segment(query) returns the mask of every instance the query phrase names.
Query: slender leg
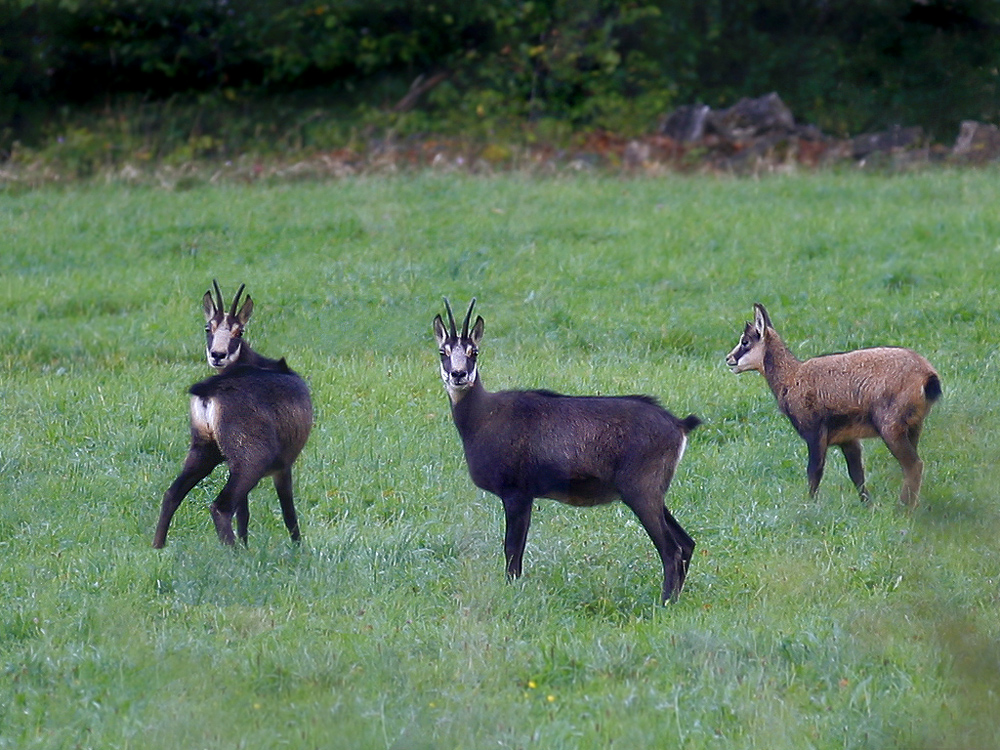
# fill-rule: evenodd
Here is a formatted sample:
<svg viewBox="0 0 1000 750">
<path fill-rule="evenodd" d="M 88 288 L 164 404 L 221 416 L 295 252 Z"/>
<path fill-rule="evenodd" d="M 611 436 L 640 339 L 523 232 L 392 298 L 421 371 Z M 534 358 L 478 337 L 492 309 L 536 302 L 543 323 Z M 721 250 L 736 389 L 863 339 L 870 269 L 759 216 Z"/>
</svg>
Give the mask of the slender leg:
<svg viewBox="0 0 1000 750">
<path fill-rule="evenodd" d="M 901 495 L 901 500 L 911 508 L 916 506 L 919 502 L 919 494 L 922 482 L 923 463 L 918 456 L 917 450 L 922 430 L 922 422 L 910 427 L 908 431 L 908 436 L 909 442 L 912 447 L 912 456 L 916 461 L 911 467 L 908 475 L 910 488 L 910 493 L 908 498 Z"/>
<path fill-rule="evenodd" d="M 827 447 L 825 435 L 817 432 L 805 436 L 808 448 L 808 457 L 807 474 L 809 485 L 809 497 L 814 497 L 817 491 L 824 472 Z"/>
<path fill-rule="evenodd" d="M 235 508 L 235 512 L 237 523 L 237 535 L 245 547 L 248 543 L 248 530 L 249 518 L 248 495 L 244 494 L 240 496 Z"/>
<path fill-rule="evenodd" d="M 904 469 L 905 478 L 904 485 L 901 492 L 900 501 L 911 509 L 916 507 L 919 502 L 919 497 L 922 478 L 923 462 L 918 459 L 909 466 Z"/>
<path fill-rule="evenodd" d="M 247 542 L 249 517 L 248 502 L 248 494 L 257 484 L 262 476 L 263 471 L 255 471 L 249 467 L 230 466 L 229 478 L 210 508 L 219 538 L 223 544 L 230 545 L 236 543 L 232 527 L 232 518 L 235 512 L 237 520 L 237 533 L 245 546 Z"/>
<path fill-rule="evenodd" d="M 283 515 L 283 519 L 293 541 L 297 543 L 300 539 L 300 532 L 296 513 L 293 501 L 292 484 L 292 472 L 290 468 L 275 474 L 273 479 Z"/>
<path fill-rule="evenodd" d="M 922 424 L 911 425 L 895 422 L 890 419 L 883 419 L 876 423 L 878 433 L 900 465 L 903 473 L 903 484 L 900 495 L 900 502 L 911 509 L 918 504 L 923 465 L 919 458 L 916 447 L 920 437 Z"/>
<path fill-rule="evenodd" d="M 634 512 L 656 548 L 663 566 L 663 580 L 662 599 L 664 603 L 676 599 L 680 592 L 683 583 L 685 563 L 683 545 L 676 539 L 667 519 L 669 515 L 662 503 L 662 498 L 654 493 L 648 493 L 638 496 L 622 493 L 623 500 Z M 672 522 L 687 541 L 691 539 L 670 516 Z M 693 550 L 693 541 L 691 541 L 691 550 Z"/>
<path fill-rule="evenodd" d="M 154 535 L 153 548 L 160 548 L 164 546 L 169 526 L 173 516 L 184 498 L 200 481 L 209 475 L 218 464 L 222 462 L 222 457 L 214 444 L 200 444 L 192 443 L 180 473 L 165 493 L 161 506 L 161 511 Z"/>
<path fill-rule="evenodd" d="M 667 530 L 671 533 L 676 544 L 680 547 L 682 564 L 679 570 L 679 579 L 678 593 L 683 587 L 695 546 L 694 541 L 674 518 L 664 505 L 663 512 Z"/>
<path fill-rule="evenodd" d="M 919 457 L 915 448 L 907 436 L 902 436 L 890 442 L 886 441 L 888 447 L 901 466 L 904 476 L 904 481 L 900 496 L 900 502 L 912 509 L 918 504 L 922 474 L 923 464 Z"/>
<path fill-rule="evenodd" d="M 232 517 L 234 512 L 232 506 L 232 500 L 228 497 L 224 497 L 225 487 L 223 491 L 210 506 L 210 512 L 220 540 L 223 544 L 232 546 L 235 542 L 235 537 L 232 527 Z"/>
<path fill-rule="evenodd" d="M 506 526 L 504 548 L 508 579 L 521 577 L 523 556 L 530 524 L 533 498 L 517 495 L 502 498 L 506 520 Z"/>
<path fill-rule="evenodd" d="M 870 498 L 865 485 L 865 476 L 862 459 L 862 449 L 860 440 L 855 440 L 840 445 L 847 464 L 849 476 L 856 487 L 862 500 L 867 503 Z"/>
</svg>

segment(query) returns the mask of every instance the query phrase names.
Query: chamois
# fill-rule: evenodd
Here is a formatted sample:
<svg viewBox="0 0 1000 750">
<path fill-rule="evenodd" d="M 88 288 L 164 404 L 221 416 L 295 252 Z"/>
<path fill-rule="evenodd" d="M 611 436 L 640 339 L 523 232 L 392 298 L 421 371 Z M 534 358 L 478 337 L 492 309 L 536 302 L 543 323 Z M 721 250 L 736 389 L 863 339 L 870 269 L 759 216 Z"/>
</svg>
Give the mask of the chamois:
<svg viewBox="0 0 1000 750">
<path fill-rule="evenodd" d="M 755 322 L 747 323 L 738 344 L 725 358 L 734 374 L 756 369 L 764 376 L 779 406 L 808 446 L 807 472 L 810 496 L 814 496 L 822 478 L 828 446 L 838 445 L 844 454 L 849 475 L 863 501 L 869 500 L 862 460 L 861 438 L 880 437 L 900 464 L 905 477 L 899 501 L 912 508 L 918 501 L 923 465 L 916 452 L 924 419 L 942 392 L 939 376 L 926 359 L 912 350 L 900 347 L 876 347 L 820 356 L 801 362 L 790 351 L 776 332 L 764 307 L 754 303 Z"/>
<path fill-rule="evenodd" d="M 504 548 L 508 578 L 520 577 L 534 498 L 549 498 L 582 508 L 621 500 L 634 512 L 656 547 L 663 566 L 662 601 L 676 599 L 682 589 L 695 544 L 663 504 L 664 496 L 686 447 L 688 433 L 701 423 L 694 414 L 680 420 L 647 396 L 567 396 L 544 390 L 487 392 L 477 370 L 478 348 L 484 332 L 484 320 L 478 316 L 470 332 L 469 325 L 476 299 L 472 299 L 460 335 L 448 299 L 444 299 L 450 325 L 447 329 L 440 315 L 434 318 L 433 329 L 440 353 L 440 373 L 451 402 L 452 415 L 462 441 L 469 474 L 476 485 L 502 499 L 506 521 Z"/>
<path fill-rule="evenodd" d="M 245 286 L 240 286 L 229 312 L 225 312 L 218 284 L 214 281 L 217 305 L 209 292 L 204 296 L 208 363 L 221 372 L 189 388 L 191 445 L 181 471 L 165 493 L 152 546 L 163 548 L 171 519 L 185 496 L 220 463 L 227 462 L 230 477 L 209 508 L 221 543 L 232 545 L 235 541 L 231 518 L 236 515 L 238 536 L 245 545 L 248 537 L 248 494 L 264 476 L 272 475 L 285 523 L 293 541 L 299 541 L 300 533 L 292 493 L 292 465 L 306 443 L 312 425 L 313 413 L 308 387 L 299 375 L 289 368 L 284 359 L 272 360 L 255 353 L 241 337 L 253 308 L 249 295 L 237 313 L 238 301 Z"/>
</svg>

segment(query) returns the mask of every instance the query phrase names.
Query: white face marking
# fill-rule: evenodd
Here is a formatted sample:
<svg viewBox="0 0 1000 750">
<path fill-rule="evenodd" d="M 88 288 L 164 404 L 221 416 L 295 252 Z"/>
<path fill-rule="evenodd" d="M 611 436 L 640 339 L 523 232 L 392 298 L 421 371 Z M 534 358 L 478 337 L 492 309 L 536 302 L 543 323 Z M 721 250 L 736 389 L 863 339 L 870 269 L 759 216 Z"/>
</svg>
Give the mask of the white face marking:
<svg viewBox="0 0 1000 750">
<path fill-rule="evenodd" d="M 243 330 L 226 315 L 221 322 L 217 323 L 212 319 L 206 325 L 207 342 L 206 349 L 206 356 L 208 364 L 215 369 L 221 370 L 229 366 L 239 358 L 242 340 L 240 336 Z"/>
<path fill-rule="evenodd" d="M 466 346 L 444 343 L 441 348 L 442 355 L 440 372 L 444 384 L 453 403 L 457 403 L 468 389 L 472 387 L 475 382 L 477 375 L 475 360 L 476 348 L 470 344 Z"/>
<path fill-rule="evenodd" d="M 763 355 L 764 347 L 763 338 L 753 338 L 748 329 L 742 335 L 738 344 L 726 357 L 726 361 L 733 373 L 739 373 L 749 370 L 758 370 L 763 371 Z"/>
</svg>

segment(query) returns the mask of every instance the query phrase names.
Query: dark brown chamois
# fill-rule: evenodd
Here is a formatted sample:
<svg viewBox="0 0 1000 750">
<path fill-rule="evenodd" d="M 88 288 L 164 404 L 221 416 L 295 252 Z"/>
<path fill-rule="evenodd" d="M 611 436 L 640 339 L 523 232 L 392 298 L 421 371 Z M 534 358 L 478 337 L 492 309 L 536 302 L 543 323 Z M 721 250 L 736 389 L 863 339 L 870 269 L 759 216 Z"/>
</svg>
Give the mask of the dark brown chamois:
<svg viewBox="0 0 1000 750">
<path fill-rule="evenodd" d="M 846 460 L 849 475 L 863 501 L 869 500 L 862 460 L 861 439 L 878 436 L 883 440 L 903 470 L 904 478 L 900 501 L 911 508 L 918 502 L 923 466 L 917 452 L 923 421 L 942 391 L 939 376 L 927 360 L 912 350 L 900 347 L 876 347 L 820 356 L 800 362 L 786 346 L 772 325 L 766 309 L 761 304 L 754 304 L 755 322 L 746 324 L 738 345 L 727 355 L 726 362 L 735 373 L 756 370 L 763 374 L 780 407 L 809 447 L 807 472 L 810 496 L 815 495 L 823 475 L 827 450 L 830 445 L 839 445 Z"/>
<path fill-rule="evenodd" d="M 680 420 L 648 396 L 586 397 L 561 395 L 544 390 L 487 392 L 477 370 L 478 347 L 485 327 L 481 316 L 469 330 L 475 299 L 471 303 L 460 335 L 447 298 L 448 328 L 438 314 L 432 324 L 439 348 L 441 377 L 449 395 L 454 421 L 462 441 L 470 477 L 478 487 L 501 497 L 507 521 L 504 546 L 508 577 L 519 578 L 534 498 L 548 498 L 576 506 L 587 507 L 621 500 L 633 511 L 655 545 L 663 566 L 662 601 L 674 600 L 681 592 L 695 543 L 664 506 L 664 496 L 684 452 L 688 433 L 701 422 L 694 414 Z"/>
<path fill-rule="evenodd" d="M 221 543 L 232 545 L 235 541 L 231 519 L 236 514 L 238 538 L 246 545 L 249 519 L 248 494 L 264 476 L 272 475 L 286 526 L 294 542 L 301 538 L 292 493 L 292 465 L 307 441 L 312 426 L 313 414 L 309 390 L 303 379 L 288 367 L 284 359 L 272 360 L 255 353 L 241 337 L 253 307 L 249 296 L 237 314 L 237 303 L 244 287 L 240 287 L 229 313 L 224 313 L 220 291 L 216 283 L 217 306 L 206 292 L 204 303 L 208 335 L 207 348 L 209 364 L 222 372 L 191 386 L 190 417 L 191 445 L 180 474 L 165 493 L 153 541 L 155 548 L 163 548 L 171 519 L 185 496 L 220 463 L 227 463 L 230 477 L 209 508 Z"/>
</svg>

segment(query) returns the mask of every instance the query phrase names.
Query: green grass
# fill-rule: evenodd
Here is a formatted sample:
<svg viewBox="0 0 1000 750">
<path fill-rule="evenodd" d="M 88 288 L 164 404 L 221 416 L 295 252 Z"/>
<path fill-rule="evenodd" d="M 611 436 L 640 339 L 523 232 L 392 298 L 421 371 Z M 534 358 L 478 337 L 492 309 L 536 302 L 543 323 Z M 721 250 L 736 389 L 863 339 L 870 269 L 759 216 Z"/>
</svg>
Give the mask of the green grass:
<svg viewBox="0 0 1000 750">
<path fill-rule="evenodd" d="M 0 417 L 0 748 L 635 748 L 965 748 L 993 746 L 1000 687 L 997 426 L 1000 416 L 1000 182 L 988 170 L 889 177 L 835 174 L 750 180 L 410 176 L 288 186 L 207 186 L 179 192 L 97 185 L 0 195 Z M 699 544 L 680 603 L 659 607 L 660 574 L 652 544 L 624 506 L 579 509 L 538 501 L 522 580 L 504 582 L 501 503 L 470 484 L 441 384 L 430 324 L 445 294 L 460 308 L 475 294 L 487 327 L 479 365 L 487 388 L 546 387 L 571 393 L 651 393 L 676 413 L 702 416 L 666 502 Z M 318 419 L 295 476 L 304 543 L 290 545 L 269 481 L 251 496 L 250 549 L 221 549 L 205 507 L 224 480 L 221 468 L 181 505 L 164 551 L 149 548 L 159 504 L 187 449 L 186 385 L 205 376 L 200 300 L 214 276 L 228 294 L 245 281 L 257 305 L 247 338 L 265 355 L 284 355 L 311 383 Z M 865 443 L 872 506 L 863 506 L 834 453 L 817 500 L 806 498 L 805 449 L 757 374 L 732 376 L 723 363 L 755 301 L 764 302 L 784 339 L 801 357 L 866 345 L 904 344 L 926 354 L 940 371 L 946 395 L 925 424 L 923 504 L 911 515 L 897 505 L 901 472 L 882 444 Z"/>
</svg>

